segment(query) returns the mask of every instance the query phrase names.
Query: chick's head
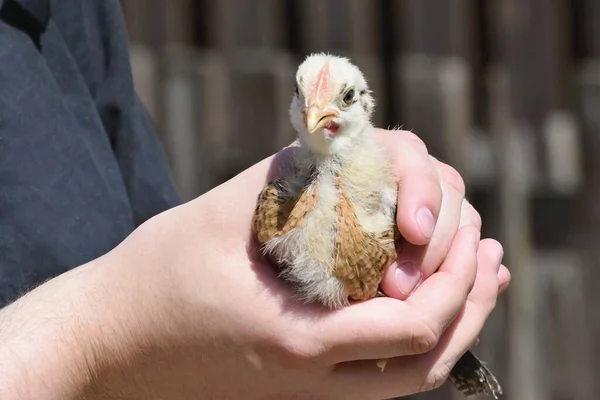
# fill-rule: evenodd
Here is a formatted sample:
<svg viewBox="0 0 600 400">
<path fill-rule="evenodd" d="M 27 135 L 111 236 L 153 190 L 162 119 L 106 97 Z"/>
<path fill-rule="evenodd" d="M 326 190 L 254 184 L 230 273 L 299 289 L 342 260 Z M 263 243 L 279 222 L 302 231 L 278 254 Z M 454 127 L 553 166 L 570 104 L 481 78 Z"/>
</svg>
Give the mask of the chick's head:
<svg viewBox="0 0 600 400">
<path fill-rule="evenodd" d="M 330 155 L 342 152 L 346 147 L 354 145 L 369 126 L 374 107 L 374 100 L 362 72 L 346 58 L 325 54 L 314 54 L 307 57 L 299 67 L 296 74 L 296 84 L 290 108 L 290 116 L 291 122 L 298 134 L 300 142 L 318 155 Z"/>
</svg>

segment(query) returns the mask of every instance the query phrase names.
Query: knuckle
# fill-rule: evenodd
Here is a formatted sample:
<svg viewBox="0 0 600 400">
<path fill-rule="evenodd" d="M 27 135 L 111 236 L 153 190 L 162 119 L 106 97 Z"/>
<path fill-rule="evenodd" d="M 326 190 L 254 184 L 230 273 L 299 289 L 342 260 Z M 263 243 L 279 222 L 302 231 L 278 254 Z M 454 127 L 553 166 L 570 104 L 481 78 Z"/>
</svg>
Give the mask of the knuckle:
<svg viewBox="0 0 600 400">
<path fill-rule="evenodd" d="M 439 341 L 441 334 L 429 324 L 422 322 L 417 327 L 413 332 L 410 338 L 409 345 L 409 351 L 413 354 L 421 354 L 426 353 L 433 350 L 437 345 Z"/>
<path fill-rule="evenodd" d="M 403 182 L 399 183 L 405 185 L 405 189 L 408 193 L 409 189 L 407 186 L 410 185 L 411 193 L 414 193 L 412 189 L 427 195 L 430 199 L 430 201 L 435 200 L 436 203 L 441 203 L 443 193 L 440 176 L 434 168 L 428 168 L 426 167 L 419 170 L 415 169 L 413 174 L 406 177 Z"/>
<path fill-rule="evenodd" d="M 482 240 L 482 244 L 480 247 L 484 248 L 486 253 L 487 262 L 488 262 L 498 271 L 503 260 L 504 250 L 502 244 L 496 240 L 491 238 L 487 238 Z"/>
<path fill-rule="evenodd" d="M 404 131 L 403 130 L 405 139 L 409 142 L 411 146 L 415 148 L 417 150 L 424 153 L 428 153 L 428 149 L 424 141 L 415 134 L 409 131 Z"/>
<path fill-rule="evenodd" d="M 429 391 L 434 390 L 442 386 L 447 380 L 449 376 L 452 369 L 452 366 L 446 363 L 442 363 L 441 365 L 434 367 L 431 371 L 426 377 L 421 387 L 421 391 Z"/>
<path fill-rule="evenodd" d="M 475 267 L 457 277 L 457 281 L 455 285 L 455 290 L 454 294 L 456 301 L 461 301 L 459 302 L 464 303 L 468 300 L 469 296 L 475 287 L 476 278 L 477 274 L 477 267 Z"/>
<path fill-rule="evenodd" d="M 462 259 L 462 268 L 455 271 L 455 282 L 451 289 L 452 292 L 456 299 L 460 298 L 460 300 L 465 302 L 475 286 L 480 265 L 478 257 L 474 252 L 467 252 Z"/>
<path fill-rule="evenodd" d="M 491 295 L 488 303 L 488 307 L 486 309 L 486 313 L 485 315 L 486 319 L 490 317 L 496 307 L 497 303 L 497 298 L 498 290 L 495 290 L 492 297 Z"/>
<path fill-rule="evenodd" d="M 307 336 L 294 336 L 290 335 L 276 341 L 273 351 L 278 363 L 286 368 L 295 369 L 302 369 L 318 361 L 325 351 L 316 341 Z"/>
<path fill-rule="evenodd" d="M 420 196 L 419 200 L 429 205 L 434 216 L 438 216 L 444 195 L 439 175 L 434 169 L 425 168 L 420 170 L 416 170 L 412 173 L 404 176 L 400 176 L 398 184 L 400 201 L 408 197 Z M 410 209 L 402 206 L 400 212 Z"/>
<path fill-rule="evenodd" d="M 466 186 L 464 180 L 458 171 L 454 168 L 446 164 L 440 163 L 439 166 L 442 180 L 446 183 L 452 187 L 462 196 L 464 196 L 466 192 Z"/>
<path fill-rule="evenodd" d="M 465 289 L 463 293 L 463 297 L 466 301 L 469 296 L 475 287 L 476 279 L 476 272 L 472 275 L 475 277 L 471 278 L 470 276 L 465 285 Z"/>
<path fill-rule="evenodd" d="M 502 261 L 504 253 L 504 249 L 502 244 L 498 241 L 494 239 L 489 239 L 489 240 L 493 245 L 498 256 L 497 259 L 498 264 L 500 264 Z"/>
<path fill-rule="evenodd" d="M 463 199 L 463 203 L 461 207 L 461 226 L 466 225 L 470 225 L 481 231 L 482 225 L 482 219 L 480 213 L 471 205 L 467 199 Z"/>
<path fill-rule="evenodd" d="M 479 266 L 479 261 L 474 254 L 472 263 L 468 263 L 469 267 L 464 268 L 463 280 L 464 284 L 464 291 L 462 294 L 465 301 L 473 290 L 476 284 Z"/>
<path fill-rule="evenodd" d="M 441 193 L 442 192 L 440 175 L 436 172 L 435 168 L 423 168 L 420 172 L 421 176 L 419 176 L 419 180 L 422 182 L 424 181 L 435 187 Z"/>
<path fill-rule="evenodd" d="M 480 214 L 475 208 L 471 206 L 471 218 L 474 224 L 480 231 L 482 227 L 482 219 Z"/>
</svg>

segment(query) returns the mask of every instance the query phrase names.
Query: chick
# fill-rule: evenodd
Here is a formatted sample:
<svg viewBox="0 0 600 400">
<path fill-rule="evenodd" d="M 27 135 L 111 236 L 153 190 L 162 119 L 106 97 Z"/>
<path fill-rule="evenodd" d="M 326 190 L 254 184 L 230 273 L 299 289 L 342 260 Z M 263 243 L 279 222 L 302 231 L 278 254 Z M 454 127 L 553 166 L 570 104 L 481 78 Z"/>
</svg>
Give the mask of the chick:
<svg viewBox="0 0 600 400">
<path fill-rule="evenodd" d="M 376 296 L 383 269 L 396 258 L 395 237 L 395 212 L 397 192 L 397 181 L 389 167 L 390 163 L 369 132 L 370 118 L 374 103 L 361 72 L 345 59 L 323 55 L 316 55 L 307 59 L 300 67 L 297 74 L 297 85 L 290 109 L 291 122 L 299 134 L 300 147 L 295 148 L 289 169 L 282 171 L 276 180 L 265 187 L 259 198 L 254 227 L 266 252 L 275 257 L 278 263 L 285 266 L 282 270 L 282 277 L 293 283 L 303 301 L 318 302 L 334 309 L 348 304 L 348 299 L 365 300 Z"/>
<path fill-rule="evenodd" d="M 384 269 L 398 257 L 400 235 L 395 224 L 397 191 L 397 180 L 388 155 L 380 146 L 371 132 L 371 119 L 375 104 L 363 73 L 347 59 L 327 54 L 315 54 L 306 58 L 297 70 L 295 89 L 290 108 L 290 120 L 298 134 L 299 146 L 294 147 L 290 163 L 283 167 L 276 178 L 265 186 L 259 196 L 252 224 L 254 234 L 265 255 L 276 263 L 284 280 L 291 284 L 298 298 L 308 303 L 318 303 L 334 310 L 348 305 L 350 300 L 367 300 L 381 294 L 379 287 Z M 469 351 L 459 362 L 449 378 L 463 394 L 500 394 L 501 390 L 493 375 Z M 383 369 L 386 363 L 382 359 L 378 364 Z"/>
</svg>

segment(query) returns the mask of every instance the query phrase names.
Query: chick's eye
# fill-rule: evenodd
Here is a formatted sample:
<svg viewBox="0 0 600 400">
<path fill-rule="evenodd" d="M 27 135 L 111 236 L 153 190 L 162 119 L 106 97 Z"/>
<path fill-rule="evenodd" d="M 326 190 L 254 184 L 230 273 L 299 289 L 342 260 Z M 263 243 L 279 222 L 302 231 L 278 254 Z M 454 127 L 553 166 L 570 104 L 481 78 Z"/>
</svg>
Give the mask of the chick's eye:
<svg viewBox="0 0 600 400">
<path fill-rule="evenodd" d="M 351 105 L 354 99 L 354 95 L 355 93 L 353 89 L 352 89 L 348 91 L 344 97 L 343 100 L 346 105 Z"/>
</svg>

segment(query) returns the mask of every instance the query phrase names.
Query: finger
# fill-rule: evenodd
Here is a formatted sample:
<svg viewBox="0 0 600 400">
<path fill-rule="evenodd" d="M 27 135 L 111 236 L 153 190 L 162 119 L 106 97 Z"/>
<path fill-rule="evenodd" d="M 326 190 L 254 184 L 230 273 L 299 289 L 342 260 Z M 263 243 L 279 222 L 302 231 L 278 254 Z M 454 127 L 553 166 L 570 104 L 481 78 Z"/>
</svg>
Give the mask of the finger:
<svg viewBox="0 0 600 400">
<path fill-rule="evenodd" d="M 411 306 L 419 309 L 423 319 L 440 335 L 448 326 L 463 306 L 475 282 L 477 271 L 477 253 L 480 242 L 480 231 L 476 228 L 469 225 L 458 230 L 456 238 L 439 270 L 421 284 L 405 302 Z"/>
<path fill-rule="evenodd" d="M 464 200 L 464 184 L 460 187 L 462 180 L 454 169 L 441 163 L 434 159 L 437 165 L 441 180 L 442 194 L 442 203 L 439 217 L 430 243 L 425 246 L 418 246 L 408 243 L 403 243 L 397 262 L 385 271 L 382 283 L 382 288 L 386 295 L 399 299 L 406 299 L 417 285 L 422 281 L 426 279 L 437 270 L 447 254 L 459 225 L 464 226 L 470 224 L 480 229 L 481 224 L 479 216 L 471 205 Z M 451 179 L 461 181 L 459 182 L 450 182 Z M 458 176 L 457 178 L 448 178 L 448 176 Z M 394 279 L 390 279 L 392 274 Z"/>
<path fill-rule="evenodd" d="M 461 205 L 461 210 L 459 228 L 468 225 L 472 225 L 476 227 L 481 231 L 482 225 L 482 220 L 480 215 L 474 207 L 464 198 Z"/>
<path fill-rule="evenodd" d="M 406 258 L 409 258 L 404 255 L 406 245 L 403 245 L 400 254 L 404 257 L 404 261 L 395 261 L 384 270 L 380 285 L 383 292 L 387 296 L 395 299 L 402 300 L 407 299 L 410 294 L 423 280 L 423 274 L 419 265 L 411 260 L 419 257 L 416 256 L 407 262 Z"/>
<path fill-rule="evenodd" d="M 388 131 L 376 129 L 375 134 L 389 152 L 393 160 L 394 170 L 398 178 L 399 185 L 398 192 L 397 223 L 400 232 L 407 241 L 416 245 L 424 245 L 430 242 L 440 211 L 442 200 L 442 194 L 439 177 L 427 153 L 425 145 L 412 133 L 405 131 Z"/>
<path fill-rule="evenodd" d="M 511 279 L 511 275 L 508 269 L 503 265 L 502 264 L 498 273 L 499 291 L 500 294 L 504 293 L 508 288 L 510 284 Z"/>
<path fill-rule="evenodd" d="M 478 254 L 478 268 L 476 282 L 465 306 L 444 334 L 435 349 L 428 353 L 403 357 L 398 357 L 388 360 L 384 370 L 379 369 L 374 360 L 368 360 L 346 363 L 337 367 L 333 374 L 332 385 L 342 388 L 351 394 L 369 394 L 368 398 L 393 398 L 433 389 L 445 382 L 451 370 L 461 356 L 474 344 L 496 303 L 497 293 L 497 274 L 501 257 L 501 248 L 495 241 L 485 240 L 480 243 Z"/>
<path fill-rule="evenodd" d="M 496 306 L 498 293 L 498 274 L 502 257 L 502 248 L 498 242 L 489 239 L 481 241 L 478 254 L 478 268 L 476 281 L 472 291 L 469 296 L 465 307 L 442 338 L 437 348 L 431 354 L 423 355 L 422 365 L 431 365 L 425 381 L 425 386 L 433 388 L 444 382 L 448 377 L 452 369 L 461 356 L 476 344 L 485 323 Z"/>
<path fill-rule="evenodd" d="M 511 278 L 509 270 L 502 263 L 501 265 L 504 253 L 503 246 L 497 241 L 493 239 L 483 239 L 480 244 L 480 248 L 485 249 L 487 256 L 493 258 L 489 261 L 494 263 L 497 267 L 497 276 L 498 290 L 499 294 L 503 293 L 508 287 Z M 480 257 L 484 257 L 485 255 L 480 255 Z"/>
<path fill-rule="evenodd" d="M 430 243 L 426 246 L 415 246 L 408 243 L 405 255 L 410 262 L 410 256 L 420 264 L 424 280 L 438 269 L 446 256 L 459 226 L 471 225 L 480 230 L 481 226 L 477 213 L 469 203 L 465 201 L 465 187 L 461 177 L 455 169 L 434 159 L 440 177 L 443 196 L 442 205 L 437 225 Z"/>
<path fill-rule="evenodd" d="M 309 327 L 312 332 L 317 332 L 329 361 L 340 362 L 361 359 L 375 359 L 427 352 L 434 348 L 441 335 L 463 306 L 475 280 L 477 248 L 479 244 L 479 231 L 471 226 L 460 229 L 447 258 L 438 272 L 422 284 L 406 302 L 388 298 L 378 298 L 365 302 L 354 304 L 329 315 Z"/>
<path fill-rule="evenodd" d="M 486 238 L 480 241 L 477 257 L 478 263 L 478 268 L 476 281 L 468 297 L 468 301 L 473 302 L 485 302 L 493 298 L 495 303 L 498 286 L 498 275 L 501 265 L 503 254 L 503 247 L 499 242 L 493 239 Z"/>
</svg>

